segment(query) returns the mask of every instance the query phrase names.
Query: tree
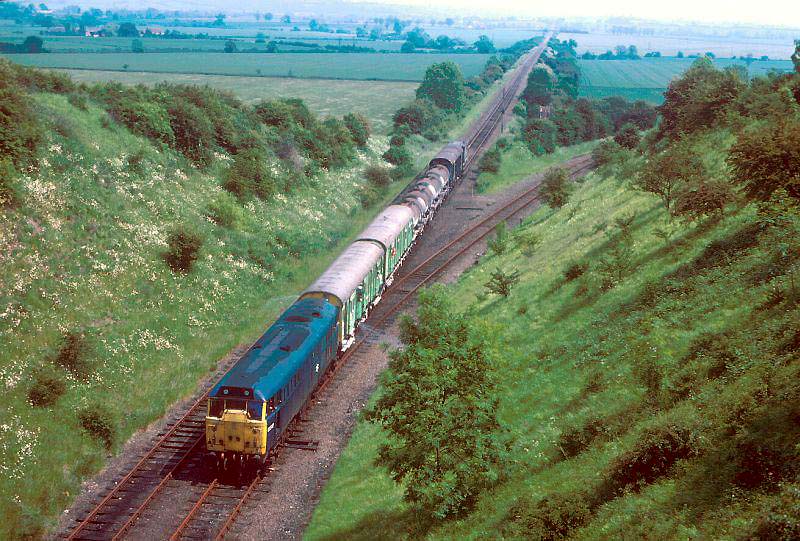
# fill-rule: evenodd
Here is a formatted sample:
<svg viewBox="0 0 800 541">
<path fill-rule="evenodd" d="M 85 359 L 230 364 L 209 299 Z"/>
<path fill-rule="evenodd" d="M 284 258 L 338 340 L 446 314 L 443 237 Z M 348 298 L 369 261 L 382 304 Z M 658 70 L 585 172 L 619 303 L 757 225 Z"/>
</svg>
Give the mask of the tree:
<svg viewBox="0 0 800 541">
<path fill-rule="evenodd" d="M 458 65 L 451 61 L 431 65 L 426 71 L 424 79 L 416 92 L 417 99 L 429 100 L 439 108 L 458 112 L 462 110 L 466 102 L 466 95 L 463 75 Z"/>
<path fill-rule="evenodd" d="M 131 51 L 134 53 L 143 53 L 144 51 L 144 47 L 143 42 L 139 39 L 134 39 L 131 43 Z"/>
<path fill-rule="evenodd" d="M 701 179 L 704 173 L 704 167 L 702 162 L 693 152 L 689 145 L 682 142 L 672 145 L 664 151 L 650 158 L 634 178 L 633 183 L 636 188 L 657 195 L 662 201 L 667 212 L 672 216 L 672 207 L 673 201 L 679 188 L 687 183 Z"/>
<path fill-rule="evenodd" d="M 664 95 L 666 100 L 659 108 L 663 121 L 660 126 L 660 134 L 676 139 L 685 133 L 690 133 L 713 126 L 723 118 L 728 107 L 740 94 L 745 87 L 739 72 L 734 69 L 717 70 L 710 59 L 703 57 L 695 61 L 682 77 L 672 81 Z"/>
<path fill-rule="evenodd" d="M 405 348 L 392 353 L 389 369 L 382 378 L 383 391 L 374 406 L 365 412 L 366 419 L 381 426 L 387 434 L 387 442 L 379 447 L 377 464 L 386 467 L 394 480 L 405 487 L 405 499 L 416 512 L 435 520 L 463 514 L 473 508 L 480 494 L 502 478 L 507 449 L 506 432 L 497 419 L 498 389 L 496 372 L 487 354 L 488 349 L 485 335 L 471 324 L 463 314 L 459 314 L 446 290 L 439 285 L 421 293 L 416 322 L 407 317 L 401 320 L 401 338 Z"/>
<path fill-rule="evenodd" d="M 794 64 L 795 70 L 800 75 L 800 40 L 795 40 L 795 50 L 791 57 Z"/>
<path fill-rule="evenodd" d="M 281 22 L 285 24 L 291 24 L 291 18 L 289 15 L 285 15 L 281 18 Z"/>
<path fill-rule="evenodd" d="M 495 227 L 495 236 L 487 242 L 487 244 L 491 251 L 496 255 L 502 255 L 508 248 L 510 240 L 507 230 L 507 225 L 505 221 L 500 221 Z"/>
<path fill-rule="evenodd" d="M 232 40 L 226 40 L 224 47 L 224 52 L 227 53 L 234 53 L 237 51 L 237 47 L 236 43 Z"/>
<path fill-rule="evenodd" d="M 225 26 L 225 21 L 226 15 L 223 13 L 218 13 L 215 17 L 215 21 L 211 24 L 214 26 L 220 27 Z"/>
<path fill-rule="evenodd" d="M 485 35 L 481 35 L 474 45 L 476 52 L 482 54 L 490 54 L 496 51 L 495 45 L 489 37 Z"/>
<path fill-rule="evenodd" d="M 402 53 L 411 53 L 415 52 L 416 48 L 413 42 L 409 41 L 407 41 L 402 44 L 400 51 Z"/>
<path fill-rule="evenodd" d="M 532 118 L 527 123 L 523 131 L 523 137 L 529 149 L 533 154 L 538 156 L 546 153 L 550 153 L 554 152 L 556 145 L 556 127 L 550 120 L 536 118 Z"/>
<path fill-rule="evenodd" d="M 485 172 L 496 173 L 499 171 L 501 163 L 501 151 L 495 146 L 484 153 L 479 162 L 479 172 Z"/>
<path fill-rule="evenodd" d="M 408 126 L 411 133 L 420 134 L 427 130 L 439 117 L 439 112 L 431 102 L 417 99 L 409 105 L 398 110 L 393 117 L 393 122 L 395 127 Z"/>
<path fill-rule="evenodd" d="M 317 20 L 315 19 L 311 19 L 309 22 L 309 28 L 311 31 L 315 31 L 319 28 L 319 24 Z"/>
<path fill-rule="evenodd" d="M 492 272 L 489 280 L 484 284 L 487 290 L 491 293 L 499 295 L 505 298 L 509 297 L 512 288 L 519 280 L 519 271 L 513 271 L 509 273 L 504 272 L 500 268 L 496 268 L 496 271 Z"/>
<path fill-rule="evenodd" d="M 130 37 L 137 38 L 140 36 L 140 32 L 134 24 L 130 22 L 122 22 L 117 30 L 118 37 Z"/>
<path fill-rule="evenodd" d="M 625 123 L 620 129 L 614 137 L 614 141 L 623 148 L 632 149 L 636 148 L 639 144 L 640 140 L 640 136 L 638 128 L 633 123 Z"/>
<path fill-rule="evenodd" d="M 743 186 L 749 198 L 765 201 L 769 199 L 776 190 L 783 189 L 795 198 L 800 198 L 800 120 L 791 116 L 787 118 L 780 118 L 773 122 L 759 123 L 747 127 L 737 138 L 729 153 L 728 163 L 731 167 L 733 180 Z"/>
<path fill-rule="evenodd" d="M 568 184 L 569 178 L 567 170 L 561 167 L 552 167 L 545 172 L 544 177 L 540 185 L 539 194 L 543 201 L 552 208 L 559 208 L 566 204 L 569 198 L 570 193 Z"/>
<path fill-rule="evenodd" d="M 708 179 L 700 179 L 679 191 L 674 203 L 674 214 L 685 218 L 690 221 L 695 220 L 714 214 L 722 214 L 726 206 L 734 200 L 734 195 L 730 184 L 726 180 Z"/>
<path fill-rule="evenodd" d="M 532 105 L 549 105 L 552 101 L 552 96 L 556 83 L 556 77 L 552 70 L 549 66 L 542 64 L 537 64 L 529 75 L 527 85 L 523 93 L 523 99 L 527 102 L 530 110 Z"/>
</svg>

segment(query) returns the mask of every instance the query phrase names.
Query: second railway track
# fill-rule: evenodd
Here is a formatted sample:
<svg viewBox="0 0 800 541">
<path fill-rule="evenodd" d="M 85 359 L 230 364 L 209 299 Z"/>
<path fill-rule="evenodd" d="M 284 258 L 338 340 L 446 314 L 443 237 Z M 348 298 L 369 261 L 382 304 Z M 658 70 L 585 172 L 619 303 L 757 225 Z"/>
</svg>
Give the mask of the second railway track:
<svg viewBox="0 0 800 541">
<path fill-rule="evenodd" d="M 202 449 L 204 441 L 205 392 L 201 397 L 164 429 L 150 449 L 137 459 L 122 478 L 107 489 L 91 508 L 76 518 L 65 538 L 90 540 L 143 539 L 222 539 L 228 534 L 240 515 L 270 489 L 270 470 L 247 468 L 221 472 L 210 466 Z M 494 210 L 413 268 L 401 267 L 396 278 L 359 332 L 357 342 L 343 354 L 315 395 L 320 396 L 339 368 L 360 351 L 362 345 L 373 341 L 377 331 L 384 329 L 398 311 L 422 287 L 428 284 L 488 235 L 498 223 L 518 214 L 536 202 L 538 189 L 534 186 Z M 524 58 L 511 78 L 466 137 L 469 150 L 468 168 L 473 168 L 475 162 L 492 141 L 492 137 L 501 127 L 508 109 L 521 93 L 526 78 L 541 53 L 542 45 Z M 592 165 L 586 157 L 574 161 L 570 168 L 573 175 L 580 174 Z M 288 446 L 313 449 L 309 441 L 292 445 L 290 440 Z"/>
</svg>

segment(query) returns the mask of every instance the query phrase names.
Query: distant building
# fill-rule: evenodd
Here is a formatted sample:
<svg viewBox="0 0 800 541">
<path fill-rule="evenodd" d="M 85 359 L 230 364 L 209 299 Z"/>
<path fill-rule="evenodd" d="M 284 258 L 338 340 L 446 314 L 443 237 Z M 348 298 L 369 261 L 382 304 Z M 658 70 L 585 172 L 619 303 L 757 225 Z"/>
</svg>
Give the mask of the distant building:
<svg viewBox="0 0 800 541">
<path fill-rule="evenodd" d="M 59 34 L 66 33 L 66 29 L 64 25 L 59 25 L 57 26 L 52 26 L 48 28 L 46 32 L 49 34 Z"/>
<path fill-rule="evenodd" d="M 85 37 L 113 37 L 113 32 L 109 29 L 105 27 L 85 27 Z"/>
<path fill-rule="evenodd" d="M 141 34 L 146 35 L 161 36 L 165 34 L 165 29 L 160 27 L 147 27 Z"/>
</svg>

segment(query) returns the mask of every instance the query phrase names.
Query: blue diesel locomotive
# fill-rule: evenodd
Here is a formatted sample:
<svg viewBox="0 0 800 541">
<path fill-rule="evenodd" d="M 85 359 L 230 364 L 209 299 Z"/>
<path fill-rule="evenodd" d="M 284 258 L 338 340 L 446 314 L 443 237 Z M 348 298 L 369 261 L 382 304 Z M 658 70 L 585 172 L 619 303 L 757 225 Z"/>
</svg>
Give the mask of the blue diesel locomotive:
<svg viewBox="0 0 800 541">
<path fill-rule="evenodd" d="M 353 343 L 356 328 L 380 299 L 414 242 L 443 200 L 464 173 L 467 157 L 466 144 L 455 142 L 446 146 L 430 163 L 424 174 L 411 183 L 393 202 L 376 217 L 358 237 L 246 352 L 209 393 L 206 423 L 206 447 L 223 465 L 231 458 L 264 460 L 285 437 L 288 426 L 301 410 L 336 357 Z"/>
</svg>

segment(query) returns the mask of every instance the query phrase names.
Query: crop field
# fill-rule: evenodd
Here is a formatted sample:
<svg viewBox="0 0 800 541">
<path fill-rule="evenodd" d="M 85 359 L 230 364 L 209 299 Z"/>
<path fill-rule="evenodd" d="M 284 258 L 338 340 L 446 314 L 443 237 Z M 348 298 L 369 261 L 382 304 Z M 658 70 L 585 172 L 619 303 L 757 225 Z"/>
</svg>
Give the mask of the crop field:
<svg viewBox="0 0 800 541">
<path fill-rule="evenodd" d="M 581 73 L 580 92 L 583 97 L 600 98 L 617 95 L 632 99 L 639 99 L 659 103 L 663 101 L 662 94 L 671 80 L 689 68 L 695 59 L 687 58 L 650 58 L 637 60 L 578 60 Z M 785 71 L 794 70 L 790 60 L 771 60 L 769 61 L 753 61 L 749 67 L 749 75 L 754 76 L 763 75 L 772 70 Z M 739 60 L 717 59 L 715 65 L 721 68 L 733 65 L 747 66 L 745 62 Z"/>
<path fill-rule="evenodd" d="M 165 53 L 138 54 L 134 53 L 80 54 L 53 54 L 28 55 L 20 54 L 6 55 L 10 60 L 26 65 L 39 67 L 150 72 L 163 73 L 197 73 L 202 74 L 369 80 L 421 81 L 429 64 L 450 60 L 458 64 L 466 77 L 477 75 L 482 69 L 489 55 L 471 54 L 434 54 L 328 53 L 289 54 L 245 53 L 234 54 L 218 53 L 197 54 Z"/>
<path fill-rule="evenodd" d="M 250 103 L 265 99 L 273 99 L 279 97 L 300 98 L 319 115 L 342 116 L 350 112 L 358 112 L 368 117 L 374 132 L 387 133 L 391 126 L 392 115 L 400 105 L 413 99 L 417 83 L 411 82 L 328 80 L 183 74 L 172 74 L 154 77 L 152 73 L 84 70 L 58 70 L 68 73 L 74 80 L 87 83 L 114 81 L 132 85 L 139 84 L 151 85 L 164 81 L 177 84 L 205 85 L 231 92 L 244 101 Z"/>
<path fill-rule="evenodd" d="M 757 58 L 765 54 L 772 59 L 789 59 L 794 49 L 792 39 L 783 37 L 769 38 L 683 36 L 645 36 L 604 33 L 561 33 L 557 36 L 562 40 L 574 39 L 578 44 L 578 54 L 588 51 L 596 54 L 611 50 L 618 45 L 635 45 L 641 54 L 651 51 L 659 51 L 664 56 L 674 56 L 680 51 L 686 55 L 712 52 L 718 57 L 742 56 L 751 53 Z"/>
</svg>

